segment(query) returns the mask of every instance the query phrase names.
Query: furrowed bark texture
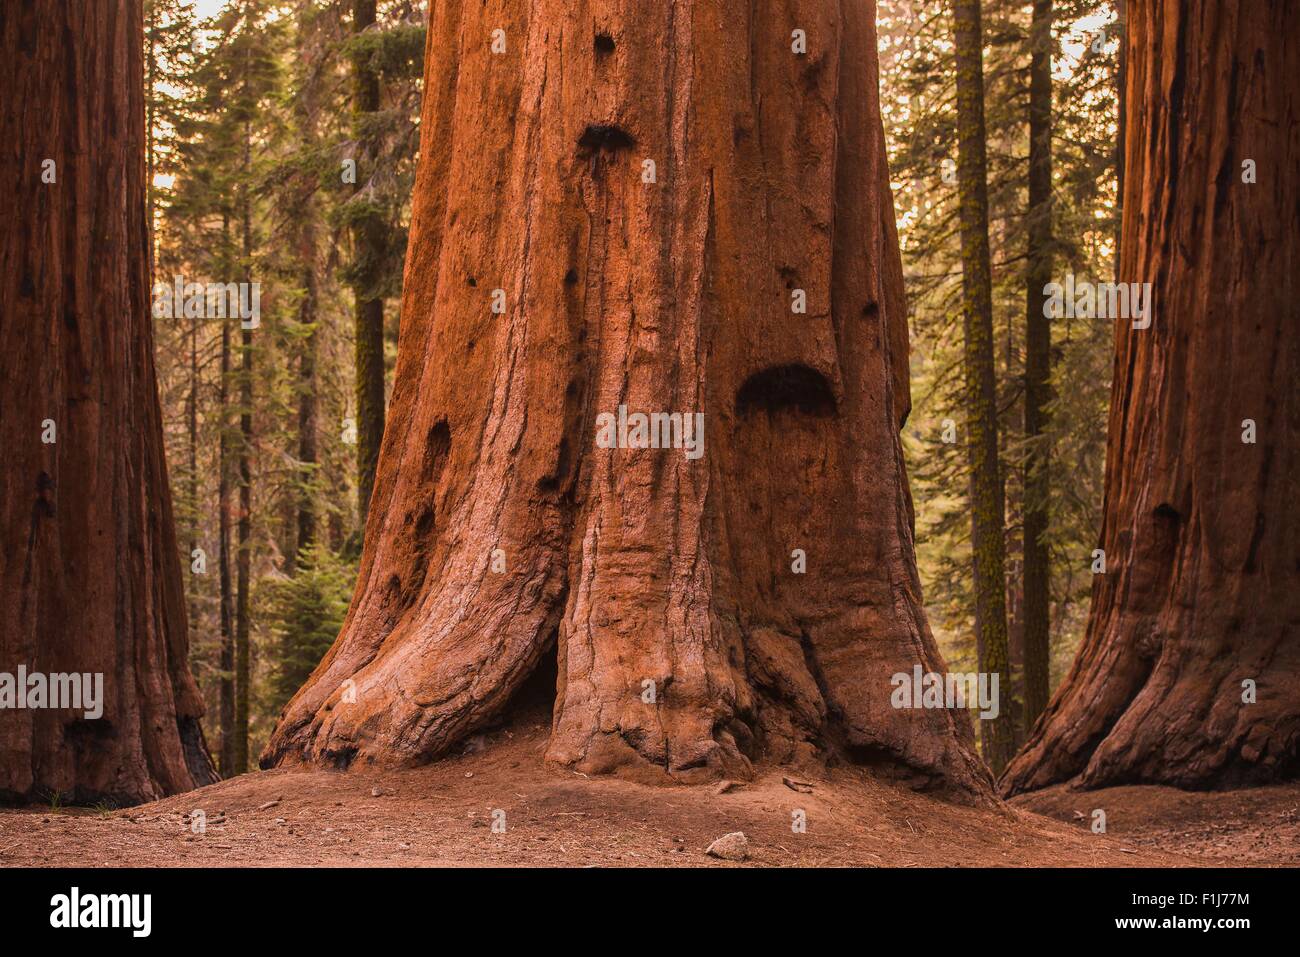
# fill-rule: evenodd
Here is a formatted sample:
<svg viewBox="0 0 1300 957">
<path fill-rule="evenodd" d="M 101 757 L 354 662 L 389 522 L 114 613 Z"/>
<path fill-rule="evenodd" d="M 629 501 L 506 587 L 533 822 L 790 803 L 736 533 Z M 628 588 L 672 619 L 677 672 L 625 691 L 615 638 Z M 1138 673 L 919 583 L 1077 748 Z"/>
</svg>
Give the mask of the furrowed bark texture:
<svg viewBox="0 0 1300 957">
<path fill-rule="evenodd" d="M 286 710 L 262 761 L 428 761 L 506 708 L 513 693 L 556 641 L 559 675 L 548 761 L 585 772 L 613 772 L 655 781 L 748 775 L 755 760 L 873 759 L 923 785 L 978 797 L 988 788 L 965 711 L 893 709 L 891 675 L 944 668 L 922 612 L 899 430 L 908 412 L 907 332 L 902 278 L 879 119 L 873 5 L 802 2 L 777 9 L 745 2 L 507 3 L 489 16 L 478 5 L 435 1 L 431 10 L 421 151 L 394 389 L 355 600 L 339 640 Z M 640 412 L 705 413 L 703 457 L 689 460 L 683 449 L 598 448 L 597 415 Z M 792 53 L 792 29 L 807 31 L 807 54 Z M 492 289 L 505 290 L 506 313 L 492 314 Z M 492 30 L 505 30 L 506 52 L 491 53 Z M 791 312 L 794 291 L 806 291 L 807 314 Z M 793 550 L 805 550 L 807 573 L 792 572 Z"/>
<path fill-rule="evenodd" d="M 1203 2 L 1131 4 L 1128 11 L 1127 156 L 1121 279 L 1154 283 L 1154 309 L 1150 329 L 1118 323 L 1102 542 L 1109 571 L 1097 580 L 1087 635 L 1071 671 L 1002 783 L 1013 793 L 1072 778 L 1088 788 L 1144 781 L 1199 789 L 1263 783 L 1295 774 L 1300 736 L 1300 587 L 1300 521 L 1295 504 L 1300 500 L 1300 312 L 1296 279 L 1300 272 L 1300 196 L 1294 168 L 1300 138 L 1300 6 L 1281 0 L 1237 5 Z M 1258 182 L 1244 183 L 1242 163 L 1256 161 Z M 1257 702 L 1242 701 L 1247 678 L 1257 685 Z M 1254 444 L 1242 441 L 1247 418 L 1257 425 Z"/>
<path fill-rule="evenodd" d="M 199 726 L 202 704 L 187 664 L 186 612 L 165 463 L 153 360 L 144 179 L 143 35 L 139 3 L 88 0 L 84 2 L 5 5 L 0 12 L 0 158 L 0 294 L 0 446 L 6 457 L 0 475 L 0 619 L 0 673 L 103 673 L 103 716 L 87 720 L 84 709 L 0 708 L 0 799 L 127 803 L 149 800 L 215 780 Z M 55 183 L 41 181 L 45 159 L 54 160 Z M 42 442 L 46 419 L 53 421 L 55 442 Z"/>
</svg>

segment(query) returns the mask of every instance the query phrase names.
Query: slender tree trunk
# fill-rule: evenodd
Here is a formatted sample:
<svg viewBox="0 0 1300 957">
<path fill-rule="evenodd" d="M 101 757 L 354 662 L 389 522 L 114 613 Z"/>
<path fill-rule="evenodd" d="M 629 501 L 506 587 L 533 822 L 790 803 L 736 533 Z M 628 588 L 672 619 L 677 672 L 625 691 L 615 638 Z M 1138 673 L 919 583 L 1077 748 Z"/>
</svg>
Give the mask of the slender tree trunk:
<svg viewBox="0 0 1300 957">
<path fill-rule="evenodd" d="M 148 10 L 148 29 L 146 39 L 145 87 L 146 122 L 145 127 L 145 146 L 146 160 L 144 185 L 146 200 L 146 215 L 149 238 L 150 276 L 154 274 L 156 266 L 156 252 L 153 234 L 155 221 L 154 191 L 155 157 L 155 119 L 157 60 L 157 42 L 158 16 L 156 3 L 146 3 Z"/>
<path fill-rule="evenodd" d="M 298 220 L 298 257 L 300 262 L 303 293 L 299 308 L 298 323 L 305 333 L 301 341 L 298 374 L 298 439 L 297 457 L 300 464 L 300 486 L 297 506 L 295 554 L 290 556 L 291 568 L 299 554 L 312 547 L 317 537 L 316 491 L 318 452 L 317 354 L 318 348 L 318 210 L 315 194 L 318 184 L 314 179 L 303 186 L 305 193 L 296 213 Z M 317 132 L 318 88 L 314 70 L 309 69 L 307 79 L 299 90 L 295 104 L 297 133 L 303 149 L 315 149 L 318 144 Z M 313 62 L 308 31 L 300 26 L 299 56 L 306 65 Z"/>
<path fill-rule="evenodd" d="M 1117 198 L 1115 214 L 1117 223 L 1115 241 L 1114 264 L 1117 278 L 1121 260 L 1120 247 L 1122 236 L 1123 202 L 1125 191 L 1125 166 L 1127 121 L 1126 86 L 1128 47 L 1126 33 L 1127 11 L 1127 0 L 1115 0 L 1117 18 L 1116 31 L 1118 42 L 1116 78 L 1117 122 L 1116 164 Z"/>
<path fill-rule="evenodd" d="M 219 457 L 218 480 L 218 556 L 220 593 L 221 669 L 220 691 L 221 773 L 230 776 L 235 765 L 235 668 L 234 603 L 229 552 L 231 507 L 230 490 L 231 453 L 229 427 L 229 385 L 232 367 L 230 323 L 224 320 L 221 325 L 221 372 L 218 391 Z M 228 248 L 228 221 L 223 213 L 223 250 Z"/>
<path fill-rule="evenodd" d="M 1153 284 L 1154 308 L 1147 328 L 1120 320 L 1110 418 L 1102 541 L 1108 570 L 1096 580 L 1088 629 L 1077 658 L 1027 745 L 1007 771 L 1004 785 L 1014 793 L 1074 778 L 1085 787 L 1150 782 L 1190 788 L 1227 787 L 1284 779 L 1300 768 L 1300 589 L 1295 586 L 1300 560 L 1300 251 L 1300 189 L 1293 168 L 1300 144 L 1300 8 L 1287 0 L 1238 4 L 1188 0 L 1133 5 L 1128 18 L 1128 126 L 1122 279 Z"/>
<path fill-rule="evenodd" d="M 1011 677 L 1010 687 L 1000 685 L 1001 708 L 1006 710 L 1009 717 L 1013 737 L 1012 748 L 1013 752 L 1023 743 L 1027 735 L 1023 704 L 1024 698 L 1024 643 L 1025 637 L 1023 556 L 1017 553 L 1021 543 L 1011 539 L 1007 544 L 1006 567 L 1008 583 L 1007 591 L 1008 637 L 1008 667 Z"/>
<path fill-rule="evenodd" d="M 0 86 L 7 102 L 0 112 L 0 264 L 0 446 L 6 459 L 0 474 L 0 675 L 0 799 L 135 803 L 179 792 L 214 779 L 199 723 L 203 705 L 189 670 L 185 601 L 165 461 L 153 355 L 145 169 L 143 26 L 139 3 L 86 1 L 8 5 L 0 16 Z M 38 705 L 31 676 L 90 675 L 80 706 L 52 708 L 53 682 Z M 29 679 L 18 695 L 19 668 Z"/>
<path fill-rule="evenodd" d="M 252 481 L 250 463 L 250 452 L 252 443 L 251 386 L 253 369 L 251 331 L 245 329 L 242 333 L 242 361 L 240 394 L 241 408 L 240 422 L 241 442 L 237 465 L 239 486 L 239 515 L 237 525 L 235 616 L 235 696 L 233 757 L 232 772 L 239 775 L 248 769 L 249 682 L 250 678 L 250 630 L 249 593 L 251 581 L 251 541 Z"/>
<path fill-rule="evenodd" d="M 354 294 L 359 526 L 364 532 L 385 425 L 384 341 L 383 337 L 384 305 L 378 290 L 379 276 L 386 249 L 385 224 L 375 213 L 367 213 L 354 224 Z M 360 144 L 365 136 L 365 119 L 380 109 L 380 78 L 363 54 L 354 58 L 354 136 Z M 376 23 L 376 0 L 353 0 L 353 30 L 358 36 Z M 358 168 L 359 191 L 363 192 L 373 170 Z M 357 156 L 358 166 L 362 166 L 364 156 Z"/>
<path fill-rule="evenodd" d="M 1049 525 L 1050 450 L 1044 437 L 1051 398 L 1051 321 L 1044 311 L 1044 289 L 1051 281 L 1052 256 L 1051 49 L 1052 0 L 1034 0 L 1031 24 L 1031 58 L 1029 95 L 1028 262 L 1025 365 L 1025 402 L 1024 423 L 1028 449 L 1024 471 L 1023 540 L 1023 598 L 1022 602 L 1024 727 L 1030 729 L 1046 706 L 1049 695 L 1050 629 L 1050 558 L 1046 538 Z"/>
<path fill-rule="evenodd" d="M 503 13 L 451 2 L 433 5 L 427 51 L 421 146 L 391 420 L 385 435 L 356 594 L 340 638 L 283 714 L 263 761 L 418 763 L 439 756 L 502 711 L 544 654 L 557 653 L 559 678 L 547 760 L 586 773 L 613 772 L 661 782 L 749 774 L 754 761 L 862 760 L 972 800 L 987 787 L 965 709 L 895 707 L 896 677 L 945 670 L 923 614 L 913 551 L 911 507 L 898 434 L 909 410 L 906 313 L 878 102 L 873 4 L 809 5 L 807 54 L 792 52 L 789 22 L 761 15 L 749 1 L 645 3 L 585 19 L 560 0 L 510 0 Z M 676 413 L 682 428 L 645 447 L 635 431 L 619 436 L 621 414 Z M 504 53 L 490 48 L 497 24 L 507 24 Z M 492 312 L 494 287 L 506 291 L 504 312 Z"/>
<path fill-rule="evenodd" d="M 198 610 L 193 598 L 197 591 L 193 568 L 194 554 L 199 545 L 198 537 L 200 524 L 198 520 L 199 497 L 198 450 L 198 413 L 199 395 L 198 336 L 200 320 L 196 317 L 192 320 L 190 333 L 189 366 L 190 385 L 187 406 L 187 431 L 188 473 L 186 485 L 189 499 L 188 534 L 188 549 L 183 559 L 189 569 L 189 621 L 197 621 Z"/>
<path fill-rule="evenodd" d="M 251 458 L 253 450 L 253 384 L 254 368 L 253 329 L 241 323 L 240 426 L 240 442 L 237 463 L 239 487 L 239 514 L 237 526 L 235 630 L 235 705 L 232 773 L 241 774 L 248 770 L 248 744 L 250 660 L 250 614 L 252 489 Z M 244 190 L 241 200 L 241 224 L 243 280 L 251 285 L 252 231 L 252 215 L 248 181 L 251 176 L 251 133 L 247 121 L 244 128 L 243 178 Z"/>
<path fill-rule="evenodd" d="M 972 525 L 972 550 L 975 587 L 977 641 L 980 672 L 999 676 L 1000 685 L 1010 686 L 1005 574 L 1004 493 L 999 464 L 997 406 L 991 291 L 982 58 L 982 30 L 979 0 L 954 0 L 959 148 L 958 181 L 962 243 L 965 389 Z M 1004 711 L 999 717 L 980 721 L 983 756 L 996 773 L 1005 765 L 1014 746 L 1010 714 Z"/>
<path fill-rule="evenodd" d="M 307 331 L 302 343 L 299 365 L 298 440 L 297 456 L 302 468 L 301 488 L 297 513 L 297 549 L 299 553 L 312 546 L 316 537 L 317 515 L 312 487 L 315 479 L 315 467 L 318 461 L 316 379 L 318 281 L 316 267 L 316 239 L 315 204 L 309 200 L 303 210 L 299 236 L 304 293 L 299 312 L 299 322 Z"/>
</svg>

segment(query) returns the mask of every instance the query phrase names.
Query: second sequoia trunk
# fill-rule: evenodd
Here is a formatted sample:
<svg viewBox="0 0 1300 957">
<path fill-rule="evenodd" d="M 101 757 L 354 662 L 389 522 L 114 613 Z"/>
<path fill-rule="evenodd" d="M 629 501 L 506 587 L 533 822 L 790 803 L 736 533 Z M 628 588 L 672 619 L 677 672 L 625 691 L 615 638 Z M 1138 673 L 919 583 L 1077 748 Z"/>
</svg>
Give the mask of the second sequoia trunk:
<svg viewBox="0 0 1300 957">
<path fill-rule="evenodd" d="M 1135 4 L 1129 10 L 1128 117 L 1121 279 L 1152 282 L 1150 324 L 1120 321 L 1111 413 L 1102 542 L 1107 568 L 1095 587 L 1088 631 L 1074 665 L 1004 782 L 1013 793 L 1077 777 L 1087 787 L 1146 782 L 1198 788 L 1268 782 L 1295 774 L 1300 743 L 1300 587 L 1300 479 L 1300 310 L 1296 278 L 1300 273 L 1300 195 L 1294 170 L 1300 115 L 1300 7 L 1290 0 L 1229 4 L 1202 2 Z"/>
<path fill-rule="evenodd" d="M 7 103 L 0 113 L 0 280 L 0 584 L 0 800 L 125 804 L 151 800 L 216 780 L 199 722 L 204 707 L 189 669 L 185 600 L 163 449 L 163 431 L 154 369 L 145 188 L 143 38 L 140 4 L 118 0 L 85 0 L 77 3 L 11 4 L 0 13 L 0 87 Z"/>
<path fill-rule="evenodd" d="M 431 11 L 421 149 L 395 382 L 356 592 L 342 635 L 285 712 L 263 759 L 411 763 L 434 758 L 507 707 L 512 695 L 556 641 L 560 669 L 548 760 L 580 770 L 688 780 L 749 773 L 754 760 L 874 759 L 915 781 L 977 795 L 988 787 L 964 710 L 892 708 L 893 675 L 945 670 L 923 615 L 913 553 L 910 501 L 897 434 L 909 408 L 906 315 L 877 98 L 874 14 L 870 4 L 795 3 L 781 14 L 743 1 L 648 4 L 511 3 L 490 16 L 478 4 L 435 2 Z M 676 415 L 652 445 L 640 448 L 637 414 Z"/>
</svg>

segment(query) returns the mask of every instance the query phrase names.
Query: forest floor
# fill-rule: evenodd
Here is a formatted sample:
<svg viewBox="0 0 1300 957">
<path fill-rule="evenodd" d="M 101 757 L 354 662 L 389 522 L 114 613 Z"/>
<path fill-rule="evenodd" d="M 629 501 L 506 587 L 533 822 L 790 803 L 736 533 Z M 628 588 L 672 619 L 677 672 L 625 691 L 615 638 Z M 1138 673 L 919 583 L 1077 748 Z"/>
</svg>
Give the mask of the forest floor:
<svg viewBox="0 0 1300 957">
<path fill-rule="evenodd" d="M 775 769 L 723 792 L 719 786 L 659 787 L 585 776 L 543 766 L 547 726 L 541 714 L 471 740 L 465 753 L 416 770 L 276 771 L 251 773 L 186 794 L 120 811 L 41 807 L 0 811 L 0 866 L 710 866 L 741 866 L 704 855 L 705 847 L 722 834 L 743 830 L 749 841 L 749 864 L 764 866 L 1300 866 L 1300 784 L 1233 792 L 1189 793 L 1161 787 L 1122 787 L 1085 793 L 1057 787 L 992 809 L 951 805 L 873 776 L 861 768 L 837 768 L 797 778 L 812 790 L 793 790 Z M 1107 834 L 1093 834 L 1089 828 L 1094 808 L 1106 810 Z M 189 814 L 198 808 L 207 816 L 204 833 L 192 833 Z M 806 812 L 807 833 L 792 832 L 792 811 Z M 493 829 L 494 811 L 504 811 L 505 832 Z"/>
</svg>

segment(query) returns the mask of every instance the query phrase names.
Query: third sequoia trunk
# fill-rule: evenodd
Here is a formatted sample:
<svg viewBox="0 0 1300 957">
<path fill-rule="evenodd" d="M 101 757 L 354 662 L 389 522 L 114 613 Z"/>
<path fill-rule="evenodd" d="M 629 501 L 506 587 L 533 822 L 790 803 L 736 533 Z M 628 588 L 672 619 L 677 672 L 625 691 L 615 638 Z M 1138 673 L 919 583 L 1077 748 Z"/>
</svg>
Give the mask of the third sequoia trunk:
<svg viewBox="0 0 1300 957">
<path fill-rule="evenodd" d="M 394 390 L 352 608 L 337 643 L 287 708 L 263 759 L 413 763 L 437 756 L 507 707 L 511 696 L 556 641 L 559 675 L 548 761 L 580 770 L 688 780 L 749 773 L 755 760 L 871 759 L 906 770 L 914 782 L 976 795 L 987 787 L 965 712 L 891 707 L 892 675 L 944 669 L 922 613 L 898 431 L 908 412 L 906 317 L 877 97 L 872 5 L 804 2 L 777 9 L 738 0 L 647 4 L 510 2 L 490 17 L 479 4 L 443 1 L 431 8 L 421 149 Z M 676 415 L 643 449 L 637 414 Z"/>
<path fill-rule="evenodd" d="M 1074 666 L 1004 781 L 1009 791 L 1023 791 L 1079 776 L 1086 787 L 1149 781 L 1196 788 L 1266 782 L 1295 773 L 1300 742 L 1300 586 L 1300 460 L 1300 288 L 1300 196 L 1294 164 L 1300 145 L 1300 6 L 1288 0 L 1226 4 L 1202 2 L 1132 4 L 1130 8 L 1122 280 L 1152 283 L 1153 305 L 1148 317 L 1120 321 L 1112 401 L 1102 542 L 1107 568 L 1095 587 L 1088 631 Z"/>
</svg>

